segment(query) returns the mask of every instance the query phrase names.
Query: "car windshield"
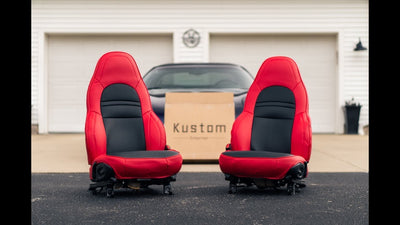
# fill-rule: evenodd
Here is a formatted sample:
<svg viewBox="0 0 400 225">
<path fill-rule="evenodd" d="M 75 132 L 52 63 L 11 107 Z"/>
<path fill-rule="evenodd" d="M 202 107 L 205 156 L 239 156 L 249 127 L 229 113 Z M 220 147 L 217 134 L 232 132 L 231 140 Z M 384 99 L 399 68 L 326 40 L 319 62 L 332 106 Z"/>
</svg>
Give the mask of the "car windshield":
<svg viewBox="0 0 400 225">
<path fill-rule="evenodd" d="M 227 88 L 248 89 L 253 81 L 249 73 L 240 67 L 225 65 L 175 65 L 171 66 L 166 66 L 158 67 L 148 72 L 143 78 L 148 89 L 190 89 L 197 88 L 202 89 L 206 88 L 210 89 L 217 88 Z"/>
</svg>

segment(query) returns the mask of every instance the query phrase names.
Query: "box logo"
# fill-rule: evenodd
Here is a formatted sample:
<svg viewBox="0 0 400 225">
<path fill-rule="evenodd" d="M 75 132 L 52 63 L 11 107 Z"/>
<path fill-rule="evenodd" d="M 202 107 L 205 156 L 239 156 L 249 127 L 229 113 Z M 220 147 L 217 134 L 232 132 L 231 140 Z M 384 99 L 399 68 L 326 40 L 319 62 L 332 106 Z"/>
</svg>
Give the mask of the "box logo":
<svg viewBox="0 0 400 225">
<path fill-rule="evenodd" d="M 234 110 L 233 93 L 167 93 L 166 98 L 164 119 L 167 138 L 167 144 L 173 148 L 181 152 L 183 159 L 201 160 L 218 159 L 220 154 L 225 150 L 226 144 L 230 142 L 230 132 L 234 119 Z"/>
</svg>

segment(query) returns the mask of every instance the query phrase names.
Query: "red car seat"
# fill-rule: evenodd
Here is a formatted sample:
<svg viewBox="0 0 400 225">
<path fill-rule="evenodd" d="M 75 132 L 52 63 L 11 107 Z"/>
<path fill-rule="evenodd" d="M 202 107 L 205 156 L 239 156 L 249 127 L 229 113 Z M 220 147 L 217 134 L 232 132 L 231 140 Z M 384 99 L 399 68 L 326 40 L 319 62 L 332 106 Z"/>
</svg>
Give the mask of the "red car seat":
<svg viewBox="0 0 400 225">
<path fill-rule="evenodd" d="M 243 112 L 235 119 L 231 132 L 231 143 L 227 145 L 226 151 L 221 154 L 219 159 L 220 169 L 225 175 L 225 179 L 230 181 L 229 193 L 236 192 L 239 184 L 245 184 L 249 186 L 254 184 L 259 188 L 272 187 L 276 188 L 287 184 L 287 191 L 292 195 L 306 185 L 300 179 L 307 177 L 307 164 L 310 160 L 312 132 L 308 109 L 308 97 L 296 63 L 291 58 L 280 56 L 267 58 L 261 66 L 247 94 Z"/>
<path fill-rule="evenodd" d="M 108 198 L 113 196 L 115 187 L 126 187 L 136 189 L 154 184 L 163 185 L 163 193 L 172 194 L 170 181 L 175 181 L 175 176 L 179 171 L 182 165 L 182 156 L 178 151 L 170 149 L 166 144 L 166 136 L 164 126 L 152 109 L 149 95 L 135 61 L 132 56 L 124 52 L 110 52 L 105 54 L 99 59 L 87 91 L 87 111 L 85 127 L 85 135 L 88 163 L 90 167 L 90 179 L 96 183 L 91 184 L 89 189 L 94 193 L 99 193 L 105 186 Z"/>
</svg>

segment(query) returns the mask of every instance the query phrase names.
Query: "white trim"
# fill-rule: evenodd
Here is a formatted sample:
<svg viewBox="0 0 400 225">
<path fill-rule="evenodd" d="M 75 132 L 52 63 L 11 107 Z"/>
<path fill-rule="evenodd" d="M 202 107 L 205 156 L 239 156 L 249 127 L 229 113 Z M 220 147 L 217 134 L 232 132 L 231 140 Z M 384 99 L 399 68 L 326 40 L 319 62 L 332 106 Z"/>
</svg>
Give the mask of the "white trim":
<svg viewBox="0 0 400 225">
<path fill-rule="evenodd" d="M 178 47 L 180 43 L 181 39 L 181 31 L 179 30 L 174 30 L 173 35 L 173 63 L 175 63 L 179 61 L 178 57 L 179 53 L 179 47 Z"/>
<path fill-rule="evenodd" d="M 210 44 L 210 32 L 206 30 L 205 29 L 202 33 L 202 38 L 204 43 L 203 46 L 204 46 L 203 53 L 203 61 L 205 62 L 209 62 L 209 56 L 210 52 L 209 54 Z"/>
<path fill-rule="evenodd" d="M 337 91 L 336 122 L 335 133 L 344 133 L 344 115 L 342 109 L 342 105 L 344 101 L 344 95 L 343 91 L 344 87 L 344 55 L 342 51 L 339 50 L 344 50 L 344 32 L 339 31 L 338 34 L 338 44 L 337 48 L 338 48 L 337 52 L 338 56 L 338 74 L 336 87 L 337 85 Z"/>
<path fill-rule="evenodd" d="M 48 104 L 47 106 L 48 100 L 48 88 L 47 65 L 47 35 L 44 31 L 40 31 L 38 37 L 38 76 L 38 132 L 41 134 L 48 133 Z"/>
</svg>

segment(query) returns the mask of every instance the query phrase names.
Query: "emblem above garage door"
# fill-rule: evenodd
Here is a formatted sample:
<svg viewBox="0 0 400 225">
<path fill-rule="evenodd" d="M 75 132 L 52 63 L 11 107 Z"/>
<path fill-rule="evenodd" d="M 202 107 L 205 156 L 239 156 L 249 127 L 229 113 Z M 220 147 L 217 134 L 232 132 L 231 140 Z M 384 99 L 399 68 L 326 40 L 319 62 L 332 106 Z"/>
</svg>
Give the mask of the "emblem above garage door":
<svg viewBox="0 0 400 225">
<path fill-rule="evenodd" d="M 293 58 L 298 65 L 302 78 L 307 90 L 309 99 L 309 109 L 312 125 L 313 133 L 334 133 L 335 131 L 337 108 L 336 109 L 337 85 L 337 34 L 271 34 L 210 34 L 210 62 L 230 62 L 239 64 L 246 67 L 255 77 L 262 63 L 266 58 L 279 55 Z"/>
<path fill-rule="evenodd" d="M 125 51 L 132 55 L 135 59 L 141 73 L 143 75 L 153 66 L 164 63 L 169 63 L 173 61 L 172 34 L 126 35 L 57 35 L 47 35 L 48 50 L 47 53 L 47 72 L 48 90 L 47 94 L 48 126 L 48 132 L 84 132 L 84 126 L 86 114 L 86 94 L 89 82 L 93 74 L 98 59 L 105 53 L 111 51 Z"/>
</svg>

